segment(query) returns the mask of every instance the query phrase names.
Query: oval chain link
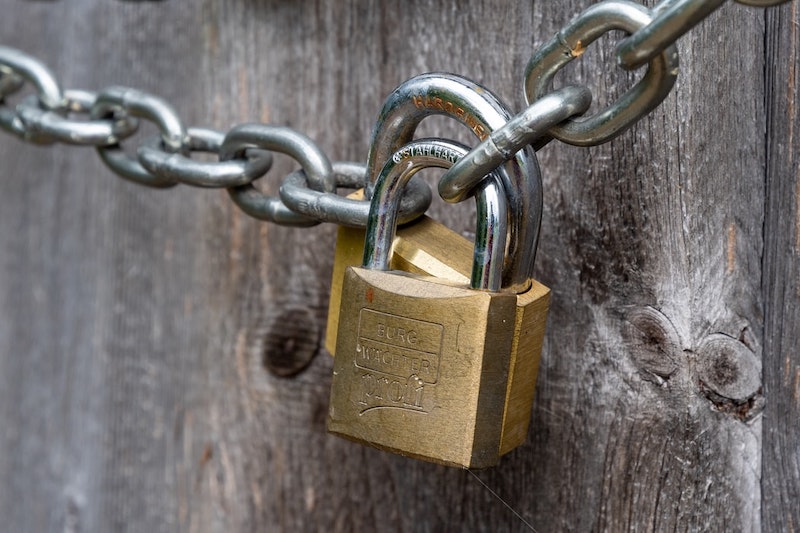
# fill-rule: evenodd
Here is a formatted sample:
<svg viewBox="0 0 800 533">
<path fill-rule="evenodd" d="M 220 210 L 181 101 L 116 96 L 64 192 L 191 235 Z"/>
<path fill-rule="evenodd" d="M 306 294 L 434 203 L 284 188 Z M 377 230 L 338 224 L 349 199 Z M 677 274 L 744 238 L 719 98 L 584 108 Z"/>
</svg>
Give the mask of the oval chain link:
<svg viewBox="0 0 800 533">
<path fill-rule="evenodd" d="M 58 142 L 77 145 L 104 146 L 117 143 L 135 133 L 138 128 L 138 121 L 132 116 L 107 119 L 79 120 L 69 117 L 70 114 L 89 114 L 97 99 L 97 95 L 88 91 L 76 90 L 66 90 L 64 94 L 63 104 L 59 111 L 43 109 L 35 96 L 29 96 L 18 106 L 16 111 L 26 136 L 45 139 L 49 142 Z"/>
<path fill-rule="evenodd" d="M 371 181 L 364 164 L 333 162 L 307 137 L 290 129 L 256 124 L 237 126 L 227 133 L 205 128 L 185 128 L 173 108 L 165 100 L 133 89 L 113 87 L 98 94 L 75 90 L 63 91 L 54 74 L 41 61 L 13 48 L 0 45 L 0 127 L 29 142 L 95 145 L 101 158 L 118 176 L 153 187 L 169 187 L 179 183 L 200 187 L 225 187 L 239 207 L 255 218 L 288 225 L 311 226 L 323 221 L 362 228 L 366 223 L 370 202 L 335 195 L 337 188 L 360 188 Z M 725 0 L 664 0 L 650 10 L 629 0 L 607 0 L 588 7 L 532 56 L 526 70 L 524 89 L 529 107 L 491 134 L 456 163 L 439 181 L 440 194 L 448 201 L 464 201 L 489 173 L 527 147 L 539 148 L 554 138 L 573 144 L 589 146 L 609 141 L 655 108 L 671 90 L 677 74 L 677 57 L 673 43 L 723 4 Z M 551 93 L 550 85 L 555 74 L 567 63 L 581 56 L 591 42 L 612 29 L 622 29 L 630 34 L 617 45 L 617 64 L 628 71 L 648 64 L 647 74 L 617 102 L 592 117 L 576 119 L 587 110 L 592 95 L 587 87 L 569 86 Z M 304 167 L 284 178 L 279 197 L 267 197 L 251 184 L 269 171 L 272 159 L 270 151 L 286 152 Z M 423 182 L 411 184 L 400 208 L 404 222 L 423 214 L 431 202 L 431 191 Z M 119 143 L 134 134 L 139 126 L 138 118 L 156 123 L 161 135 L 142 142 L 134 159 L 123 151 Z M 735 0 L 741 4 L 758 7 L 776 6 L 787 0 Z M 196 161 L 189 157 L 192 152 L 217 153 L 219 162 Z M 36 91 L 12 107 L 7 100 L 25 89 L 28 84 Z M 89 114 L 89 121 L 71 117 Z"/>
<path fill-rule="evenodd" d="M 122 87 L 112 87 L 100 92 L 91 111 L 91 116 L 96 119 L 105 119 L 119 113 L 123 113 L 151 121 L 159 127 L 162 147 L 170 153 L 189 152 L 185 147 L 187 140 L 185 130 L 176 112 L 169 103 L 155 96 L 133 89 Z M 119 143 L 103 146 L 98 146 L 97 150 L 103 162 L 119 176 L 143 185 L 161 188 L 174 186 L 179 182 L 150 173 L 137 160 L 126 154 Z"/>
<path fill-rule="evenodd" d="M 283 203 L 292 210 L 316 219 L 349 227 L 365 227 L 369 216 L 370 202 L 337 195 L 333 193 L 317 191 L 309 187 L 308 178 L 305 172 L 301 170 L 290 174 L 285 178 L 279 192 Z M 406 187 L 400 205 L 398 219 L 401 224 L 413 221 L 426 211 L 432 200 L 431 189 L 421 180 L 412 180 Z M 363 187 L 367 179 L 367 168 L 365 164 L 350 162 L 333 162 L 333 169 L 337 188 L 358 189 Z"/>
<path fill-rule="evenodd" d="M 526 70 L 525 89 L 526 98 L 529 105 L 550 92 L 553 78 L 568 63 L 583 55 L 589 45 L 603 35 L 613 30 L 621 30 L 632 33 L 649 24 L 652 19 L 650 11 L 636 3 L 624 0 L 611 0 L 591 6 L 563 28 L 531 57 Z M 566 143 L 581 146 L 590 146 L 604 143 L 619 135 L 656 107 L 666 96 L 673 86 L 678 74 L 678 58 L 674 47 L 670 46 L 649 62 L 647 72 L 643 78 L 612 105 L 590 117 L 581 119 L 570 119 L 550 129 L 550 135 Z"/>
<path fill-rule="evenodd" d="M 537 148 L 544 146 L 551 138 L 547 134 L 550 129 L 573 116 L 582 114 L 590 107 L 592 96 L 589 88 L 577 86 L 568 86 L 543 96 L 535 101 L 524 111 L 511 119 L 503 126 L 491 132 L 485 139 L 460 159 L 440 178 L 438 189 L 440 196 L 448 202 L 459 202 L 465 200 L 489 173 L 513 157 L 526 146 L 533 145 Z"/>
<path fill-rule="evenodd" d="M 32 84 L 36 89 L 36 98 L 43 109 L 50 110 L 57 110 L 62 107 L 63 97 L 59 83 L 50 69 L 40 61 L 16 50 L 5 46 L 0 46 L 0 72 L 2 76 L 0 84 L 0 127 L 26 141 L 39 144 L 45 144 L 53 141 L 48 137 L 28 132 L 16 109 L 11 108 L 5 104 L 5 99 L 22 88 L 25 82 Z"/>
<path fill-rule="evenodd" d="M 60 86 L 55 76 L 47 66 L 35 58 L 10 47 L 0 46 L 0 73 L 15 75 L 33 84 L 37 90 L 37 96 L 43 108 L 51 110 L 56 110 L 61 106 L 63 98 Z M 2 90 L 0 94 L 0 100 L 9 94 Z"/>
<path fill-rule="evenodd" d="M 138 162 L 150 173 L 166 180 L 203 188 L 226 188 L 245 185 L 262 176 L 271 168 L 272 156 L 268 151 L 251 148 L 245 149 L 241 158 L 215 162 L 196 161 L 182 154 L 164 150 L 161 138 L 153 137 L 143 143 L 138 150 Z M 204 128 L 188 128 L 184 148 L 189 152 L 201 152 L 219 155 L 225 136 L 225 132 Z"/>
<path fill-rule="evenodd" d="M 652 9 L 655 15 L 651 23 L 637 31 L 632 35 L 620 42 L 617 48 L 617 56 L 619 65 L 627 69 L 635 69 L 649 62 L 722 5 L 726 0 L 665 0 Z M 785 2 L 787 0 L 735 0 L 739 3 L 757 7 L 765 7 L 774 6 Z"/>
<path fill-rule="evenodd" d="M 333 193 L 336 189 L 335 179 L 331 162 L 320 148 L 306 136 L 287 127 L 258 124 L 244 124 L 235 127 L 226 135 L 220 150 L 220 160 L 224 161 L 240 157 L 250 148 L 259 148 L 287 154 L 298 161 L 307 175 L 310 186 L 315 190 Z M 318 224 L 320 221 L 303 215 L 291 210 L 277 197 L 266 196 L 249 183 L 238 187 L 227 189 L 234 203 L 249 215 L 255 218 L 284 225 L 305 227 Z"/>
</svg>

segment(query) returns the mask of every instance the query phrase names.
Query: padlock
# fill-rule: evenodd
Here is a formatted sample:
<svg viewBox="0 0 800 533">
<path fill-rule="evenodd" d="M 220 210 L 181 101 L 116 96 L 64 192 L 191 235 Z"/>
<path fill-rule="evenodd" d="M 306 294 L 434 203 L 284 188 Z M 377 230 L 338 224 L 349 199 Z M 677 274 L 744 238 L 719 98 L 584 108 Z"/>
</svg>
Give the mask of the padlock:
<svg viewBox="0 0 800 533">
<path fill-rule="evenodd" d="M 373 200 L 365 247 L 364 268 L 348 268 L 345 277 L 328 426 L 332 432 L 351 439 L 405 455 L 456 466 L 480 468 L 496 464 L 500 456 L 514 446 L 510 424 L 523 425 L 523 440 L 530 414 L 533 381 L 522 373 L 535 372 L 539 349 L 513 362 L 511 355 L 526 347 L 540 348 L 549 291 L 537 284 L 528 292 L 534 305 L 520 308 L 515 292 L 491 292 L 500 286 L 508 220 L 504 190 L 496 177 L 483 183 L 477 194 L 479 219 L 470 288 L 450 281 L 400 272 L 387 272 L 394 227 L 394 212 L 398 191 L 416 169 L 399 166 L 408 147 L 396 153 L 381 173 Z M 408 145 L 412 151 L 429 141 L 415 141 Z M 526 338 L 514 339 L 520 329 Z"/>
<path fill-rule="evenodd" d="M 549 305 L 549 289 L 533 279 L 530 288 L 517 295 L 517 310 L 515 332 L 512 348 L 511 369 L 506 405 L 503 420 L 503 434 L 501 442 L 501 456 L 523 443 L 527 435 Z M 469 282 L 473 257 L 473 243 L 439 222 L 427 216 L 422 216 L 413 223 L 398 228 L 390 264 L 391 269 L 449 280 L 463 285 Z M 363 256 L 365 231 L 361 229 L 340 227 L 338 234 L 326 338 L 326 348 L 333 356 L 339 321 L 343 280 L 347 268 L 360 264 Z"/>
<path fill-rule="evenodd" d="M 466 126 L 482 141 L 495 128 L 502 126 L 511 116 L 507 109 L 488 89 L 462 77 L 450 74 L 430 73 L 414 77 L 397 87 L 384 103 L 375 128 L 369 157 L 368 190 L 380 169 L 396 149 L 412 140 L 416 128 L 425 117 L 437 114 L 448 116 Z M 395 249 L 391 259 L 393 268 L 464 282 L 470 277 L 472 245 L 446 227 L 424 216 L 416 222 L 398 229 Z M 528 147 L 498 170 L 499 175 L 512 197 L 511 206 L 528 214 L 519 220 L 512 221 L 511 257 L 516 257 L 516 268 L 504 268 L 515 277 L 505 284 L 521 292 L 528 287 L 531 273 L 519 268 L 520 264 L 532 265 L 537 244 L 542 198 L 539 171 L 534 151 Z M 342 283 L 346 267 L 359 265 L 363 253 L 364 229 L 340 227 L 338 231 L 329 305 L 325 348 L 335 356 Z M 525 241 L 530 255 L 517 254 L 517 240 Z"/>
</svg>

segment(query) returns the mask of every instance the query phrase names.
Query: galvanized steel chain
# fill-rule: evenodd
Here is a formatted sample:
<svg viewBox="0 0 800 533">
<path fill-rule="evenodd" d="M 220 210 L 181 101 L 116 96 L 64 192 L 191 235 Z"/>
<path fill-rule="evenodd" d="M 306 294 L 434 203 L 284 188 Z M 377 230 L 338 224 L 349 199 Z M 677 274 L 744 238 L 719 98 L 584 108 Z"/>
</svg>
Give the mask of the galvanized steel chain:
<svg viewBox="0 0 800 533">
<path fill-rule="evenodd" d="M 232 199 L 242 210 L 255 218 L 291 226 L 312 226 L 324 221 L 353 226 L 365 226 L 370 202 L 352 200 L 335 195 L 336 187 L 359 188 L 365 183 L 365 165 L 356 163 L 332 163 L 317 145 L 305 135 L 285 127 L 259 124 L 245 124 L 234 127 L 226 133 L 206 128 L 185 128 L 173 107 L 161 98 L 130 88 L 112 87 L 95 94 L 87 91 L 62 90 L 54 75 L 43 63 L 19 50 L 0 46 L 0 127 L 26 141 L 39 144 L 58 142 L 95 147 L 102 161 L 120 177 L 146 186 L 163 188 L 181 184 L 207 188 L 227 188 Z M 265 196 L 251 183 L 267 174 L 272 162 L 271 152 L 286 153 L 299 162 L 303 169 L 286 177 L 286 196 L 289 204 L 303 203 L 303 210 L 314 214 L 310 217 L 288 208 L 280 198 Z M 403 200 L 401 220 L 408 221 L 424 213 L 431 201 L 431 190 L 423 183 L 413 183 Z M 137 149 L 135 159 L 125 152 L 120 144 L 138 130 L 140 120 L 150 121 L 158 127 L 160 135 L 144 141 Z M 27 82 L 37 90 L 12 108 L 5 103 L 9 97 L 23 88 Z M 218 162 L 207 162 L 190 159 L 191 152 L 206 152 L 218 155 Z"/>
<path fill-rule="evenodd" d="M 180 183 L 203 188 L 226 188 L 236 205 L 254 218 L 292 226 L 309 226 L 324 222 L 357 227 L 366 225 L 370 201 L 345 198 L 336 193 L 338 188 L 371 188 L 366 164 L 332 162 L 310 138 L 289 128 L 260 124 L 243 124 L 224 132 L 203 128 L 186 128 L 171 105 L 160 98 L 130 88 L 112 87 L 97 93 L 80 90 L 63 90 L 54 75 L 42 62 L 16 49 L 0 46 L 0 127 L 26 141 L 43 145 L 56 142 L 95 147 L 102 161 L 120 177 L 151 187 L 170 187 Z M 534 53 L 527 66 L 524 81 L 525 96 L 529 107 L 492 132 L 485 132 L 480 143 L 461 158 L 441 177 L 438 188 L 444 200 L 455 202 L 467 199 L 487 175 L 530 145 L 538 149 L 553 139 L 580 146 L 598 145 L 613 139 L 657 107 L 672 89 L 679 70 L 675 41 L 722 5 L 726 0 L 664 0 L 650 9 L 628 0 L 607 0 L 588 7 Z M 583 117 L 592 100 L 592 92 L 585 86 L 552 87 L 553 78 L 566 64 L 580 57 L 591 43 L 612 30 L 621 30 L 629 34 L 616 47 L 617 64 L 628 71 L 647 65 L 647 70 L 641 80 L 615 103 L 590 117 Z M 283 179 L 279 197 L 268 197 L 252 185 L 272 167 L 271 151 L 289 154 L 302 168 Z M 431 201 L 431 191 L 424 182 L 412 180 L 402 202 L 400 221 L 409 221 L 424 213 Z M 161 134 L 138 145 L 135 158 L 127 155 L 120 144 L 137 132 L 141 119 L 155 123 Z M 30 84 L 36 92 L 10 107 L 7 100 Z M 765 7 L 780 4 L 787 0 L 735 0 L 743 4 Z M 191 159 L 192 152 L 206 152 L 218 155 L 216 163 Z"/>
</svg>

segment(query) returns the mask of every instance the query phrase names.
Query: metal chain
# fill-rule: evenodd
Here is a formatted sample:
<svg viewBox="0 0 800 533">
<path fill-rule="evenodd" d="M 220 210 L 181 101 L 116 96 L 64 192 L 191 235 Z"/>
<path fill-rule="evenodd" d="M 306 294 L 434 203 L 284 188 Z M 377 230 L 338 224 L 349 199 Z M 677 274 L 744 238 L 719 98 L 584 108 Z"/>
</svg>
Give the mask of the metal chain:
<svg viewBox="0 0 800 533">
<path fill-rule="evenodd" d="M 370 201 L 349 199 L 336 194 L 337 188 L 362 188 L 369 182 L 365 164 L 332 162 L 310 138 L 289 128 L 259 124 L 238 125 L 226 133 L 206 128 L 186 128 L 171 105 L 159 97 L 128 88 L 112 87 L 97 93 L 79 90 L 63 91 L 55 76 L 42 62 L 16 49 L 0 46 L 0 127 L 27 142 L 46 144 L 57 142 L 95 147 L 102 161 L 120 177 L 151 187 L 169 187 L 179 184 L 205 188 L 226 188 L 235 204 L 254 218 L 292 226 L 312 226 L 324 221 L 358 228 L 366 225 Z M 463 201 L 471 195 L 486 176 L 531 144 L 537 150 L 555 138 L 569 144 L 588 146 L 606 143 L 652 112 L 670 92 L 678 75 L 677 40 L 723 4 L 726 0 L 663 0 L 651 10 L 629 0 L 605 0 L 584 10 L 533 54 L 525 71 L 524 90 L 529 107 L 487 136 L 446 171 L 439 183 L 439 194 L 448 201 Z M 592 117 L 581 117 L 588 109 L 593 95 L 587 87 L 571 86 L 553 90 L 552 79 L 566 64 L 582 56 L 588 46 L 604 34 L 621 29 L 629 35 L 616 45 L 617 64 L 628 71 L 647 65 L 643 78 L 616 102 Z M 289 154 L 302 168 L 283 179 L 279 197 L 266 196 L 252 185 L 270 170 L 273 151 Z M 410 221 L 424 213 L 431 201 L 431 190 L 422 182 L 411 180 L 401 206 L 400 221 Z M 143 141 L 132 158 L 120 145 L 137 131 L 141 119 L 155 123 L 161 135 Z M 30 84 L 36 92 L 12 107 L 7 100 Z M 781 4 L 788 0 L 735 0 L 744 5 L 766 7 Z M 218 162 L 203 162 L 191 159 L 193 151 L 217 154 Z"/>
</svg>

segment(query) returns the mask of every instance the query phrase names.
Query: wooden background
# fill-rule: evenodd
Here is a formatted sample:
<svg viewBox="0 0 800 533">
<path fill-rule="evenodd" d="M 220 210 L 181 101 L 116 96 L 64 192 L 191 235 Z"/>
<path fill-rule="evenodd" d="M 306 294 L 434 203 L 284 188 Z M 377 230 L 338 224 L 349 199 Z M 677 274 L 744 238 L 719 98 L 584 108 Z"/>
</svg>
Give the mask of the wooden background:
<svg viewBox="0 0 800 533">
<path fill-rule="evenodd" d="M 472 473 L 392 456 L 326 435 L 325 426 L 332 362 L 322 345 L 336 227 L 295 230 L 257 222 L 239 212 L 222 192 L 191 189 L 150 190 L 116 179 L 87 148 L 31 146 L 5 135 L 0 138 L 0 517 L 4 531 L 526 531 L 529 525 L 539 531 L 798 531 L 800 525 L 800 162 L 799 3 L 765 10 L 728 3 L 680 43 L 681 72 L 676 88 L 658 110 L 612 143 L 586 150 L 555 143 L 539 153 L 545 180 L 545 208 L 536 275 L 554 291 L 529 440 L 492 470 Z M 45 59 L 67 87 L 95 89 L 121 83 L 152 92 L 174 103 L 186 124 L 228 128 L 239 122 L 260 121 L 291 126 L 311 136 L 336 160 L 366 160 L 370 130 L 385 95 L 411 75 L 434 70 L 459 73 L 483 83 L 520 111 L 524 68 L 533 49 L 591 2 L 584 0 L 518 2 L 409 0 L 401 2 L 212 0 L 148 2 L 6 2 L 0 11 L 0 41 Z M 601 41 L 566 75 L 590 85 L 599 104 L 611 102 L 632 80 L 613 66 L 614 37 Z M 469 207 L 437 205 L 432 213 L 462 232 L 473 227 Z M 272 191 L 294 164 L 282 155 L 263 187 Z M 429 125 L 427 132 L 466 139 L 464 128 L 443 120 Z M 291 368 L 313 355 L 311 366 L 292 378 L 278 378 L 267 367 Z"/>
</svg>

